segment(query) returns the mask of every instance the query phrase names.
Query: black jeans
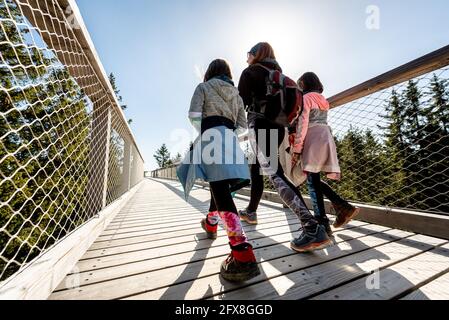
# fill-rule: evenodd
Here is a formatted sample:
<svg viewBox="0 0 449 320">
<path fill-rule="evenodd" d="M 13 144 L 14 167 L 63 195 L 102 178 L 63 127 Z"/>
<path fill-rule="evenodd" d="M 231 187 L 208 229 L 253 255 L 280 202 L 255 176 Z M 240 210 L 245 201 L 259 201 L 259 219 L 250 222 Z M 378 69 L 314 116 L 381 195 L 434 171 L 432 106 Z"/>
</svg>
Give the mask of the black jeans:
<svg viewBox="0 0 449 320">
<path fill-rule="evenodd" d="M 282 143 L 284 139 L 285 133 L 285 129 L 276 126 L 263 119 L 256 119 L 254 126 L 258 148 L 263 143 L 266 150 L 261 150 L 266 157 L 272 156 L 269 151 L 278 153 L 278 149 L 274 150 L 269 150 L 271 143 L 271 136 L 269 130 L 277 129 L 278 141 L 278 148 Z M 250 171 L 251 175 L 251 191 L 250 202 L 247 208 L 248 212 L 256 212 L 259 206 L 264 190 L 264 176 L 261 172 L 261 166 L 257 158 L 256 163 L 251 165 Z M 278 159 L 278 174 L 281 176 L 285 176 L 285 175 L 281 166 Z M 260 137 L 260 130 L 267 130 L 265 137 Z"/>
<path fill-rule="evenodd" d="M 282 167 L 279 161 L 279 148 L 283 141 L 285 136 L 285 128 L 276 125 L 262 118 L 258 118 L 249 126 L 255 135 L 255 142 L 253 136 L 250 140 L 254 152 L 257 153 L 257 163 L 251 167 L 251 176 L 252 182 L 250 203 L 248 209 L 250 211 L 256 211 L 260 203 L 264 188 L 263 177 L 260 172 L 261 168 L 268 177 L 282 199 L 298 217 L 304 227 L 312 229 L 316 227 L 317 221 L 309 211 L 299 190 L 286 178 Z M 277 135 L 277 143 L 274 143 L 274 135 Z M 273 160 L 269 162 L 270 157 Z"/>
<path fill-rule="evenodd" d="M 263 175 L 259 174 L 261 169 L 260 165 L 257 160 L 257 163 L 250 166 L 251 176 L 251 189 L 250 202 L 247 208 L 248 212 L 256 212 L 259 206 L 264 190 L 264 180 Z"/>
<path fill-rule="evenodd" d="M 307 180 L 309 192 L 313 206 L 315 214 L 315 218 L 320 222 L 324 222 L 328 221 L 328 219 L 325 211 L 324 198 L 325 195 L 333 204 L 343 204 L 348 203 L 343 199 L 327 184 L 321 180 L 320 173 L 308 173 L 308 180 Z"/>
</svg>

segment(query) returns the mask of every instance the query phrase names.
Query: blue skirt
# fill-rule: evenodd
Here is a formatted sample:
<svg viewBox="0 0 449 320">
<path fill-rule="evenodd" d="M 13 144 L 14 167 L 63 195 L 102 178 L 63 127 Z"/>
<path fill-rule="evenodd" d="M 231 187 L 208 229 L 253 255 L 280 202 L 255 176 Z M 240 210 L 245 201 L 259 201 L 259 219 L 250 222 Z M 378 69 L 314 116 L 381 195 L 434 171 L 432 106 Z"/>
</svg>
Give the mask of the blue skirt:
<svg viewBox="0 0 449 320">
<path fill-rule="evenodd" d="M 250 173 L 247 159 L 241 148 L 237 137 L 233 131 L 224 126 L 219 126 L 205 131 L 195 142 L 192 149 L 177 170 L 177 175 L 184 188 L 186 200 L 196 180 L 202 180 L 206 182 L 215 182 L 229 180 L 250 180 Z"/>
</svg>

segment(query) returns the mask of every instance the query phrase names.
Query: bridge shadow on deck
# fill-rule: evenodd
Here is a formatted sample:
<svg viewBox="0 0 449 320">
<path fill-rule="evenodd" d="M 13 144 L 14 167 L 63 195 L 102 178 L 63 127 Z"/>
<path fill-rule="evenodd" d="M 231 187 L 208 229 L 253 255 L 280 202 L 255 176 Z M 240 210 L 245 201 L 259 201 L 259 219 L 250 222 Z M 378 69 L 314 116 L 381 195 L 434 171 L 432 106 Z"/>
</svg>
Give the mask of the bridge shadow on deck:
<svg viewBox="0 0 449 320">
<path fill-rule="evenodd" d="M 193 269 L 188 267 L 193 263 L 197 263 L 199 259 L 202 259 L 203 266 L 209 252 L 209 249 L 204 250 L 204 249 L 196 251 L 195 248 L 195 253 L 185 269 L 178 279 L 186 279 L 186 275 L 192 280 L 198 277 L 201 270 L 197 270 L 197 264 Z M 175 294 L 185 296 L 190 289 L 191 288 L 183 288 L 184 293 L 180 293 L 179 288 L 175 286 L 171 286 L 161 297 L 161 300 L 170 299 L 174 292 Z M 256 231 L 251 231 L 251 239 L 263 239 L 269 238 L 270 241 L 261 252 L 266 252 L 266 248 L 272 246 L 280 244 L 275 241 L 263 234 Z M 204 204 L 210 202 L 210 200 L 202 202 L 191 195 L 189 198 L 188 203 L 198 210 L 204 210 Z M 160 183 L 180 197 L 185 200 L 183 191 L 173 186 L 172 183 L 167 183 L 153 179 L 153 181 Z M 299 227 L 299 224 L 289 224 L 290 233 L 294 233 L 298 231 Z M 208 289 L 203 297 L 206 298 L 213 296 L 212 288 Z M 220 281 L 225 289 L 228 282 L 220 277 Z M 289 210 L 290 209 L 285 209 L 281 211 L 287 219 Z M 259 257 L 265 260 L 270 259 L 268 255 L 261 254 Z M 261 206 L 264 206 L 279 210 L 278 207 L 269 205 L 261 204 Z M 184 280 L 182 282 L 174 281 L 178 284 L 189 282 Z M 257 244 L 257 240 L 248 239 L 253 243 Z M 206 189 L 204 188 L 197 188 L 192 190 L 192 191 L 200 189 Z M 203 212 L 206 217 L 208 212 Z M 197 234 L 197 238 L 203 234 Z M 243 223 L 244 227 L 249 225 Z M 221 229 L 224 230 L 221 224 L 220 224 Z M 210 244 L 214 244 L 212 240 Z M 196 271 L 192 272 L 192 269 Z"/>
<path fill-rule="evenodd" d="M 430 237 L 424 237 L 401 231 L 366 223 L 356 222 L 336 232 L 335 241 L 338 245 L 310 254 L 297 254 L 289 248 L 289 240 L 296 235 L 299 224 L 294 214 L 278 205 L 262 202 L 261 207 L 260 223 L 258 227 L 243 224 L 245 230 L 255 248 L 257 259 L 260 263 L 262 275 L 243 284 L 229 283 L 219 277 L 220 264 L 228 253 L 226 232 L 220 230 L 218 241 L 208 240 L 199 227 L 199 220 L 208 212 L 209 194 L 199 189 L 195 191 L 188 204 L 184 204 L 184 195 L 178 182 L 172 181 L 148 180 L 147 184 L 150 194 L 145 191 L 131 199 L 130 206 L 137 202 L 137 212 L 150 207 L 160 224 L 152 226 L 162 234 L 171 233 L 172 220 L 176 220 L 178 209 L 185 220 L 189 218 L 191 209 L 193 221 L 183 229 L 181 242 L 177 240 L 176 232 L 153 241 L 164 239 L 163 246 L 155 246 L 152 239 L 140 239 L 140 230 L 136 230 L 135 241 L 115 244 L 103 266 L 98 269 L 85 264 L 90 260 L 96 265 L 103 257 L 90 254 L 81 260 L 83 279 L 89 283 L 81 283 L 79 288 L 63 287 L 53 295 L 53 299 L 99 298 L 104 299 L 166 299 L 175 300 L 198 299 L 248 300 L 275 299 L 356 299 L 365 298 L 386 299 L 401 298 L 429 283 L 435 285 L 435 279 L 448 277 L 449 249 L 447 241 Z M 370 291 L 364 285 L 372 270 L 381 269 L 380 290 Z M 161 219 L 166 207 L 170 207 L 169 220 Z M 180 259 L 170 259 L 180 254 L 184 256 Z M 420 296 L 430 291 L 422 291 L 415 295 Z M 239 199 L 238 205 L 243 207 L 244 203 Z M 77 275 L 71 275 L 68 279 L 76 279 Z M 170 198 L 169 203 L 161 197 Z M 138 221 L 147 222 L 140 217 Z M 280 218 L 274 218 L 277 212 Z"/>
<path fill-rule="evenodd" d="M 356 266 L 373 260 L 386 261 L 390 259 L 388 255 L 365 244 L 358 239 L 369 235 L 385 240 L 389 243 L 401 241 L 401 237 L 395 238 L 382 232 L 374 232 L 368 228 L 356 227 L 357 232 L 361 233 L 360 237 L 353 237 L 335 233 L 340 239 L 337 243 L 346 243 L 350 248 L 342 251 L 339 246 L 335 245 L 327 249 L 327 254 L 337 257 L 330 260 L 324 260 L 308 266 L 303 270 L 307 270 L 321 265 L 330 263 L 334 260 L 338 261 L 349 256 L 355 252 L 359 254 L 369 250 L 370 256 L 357 262 Z M 357 267 L 344 270 L 350 275 L 343 275 L 342 279 L 350 279 L 311 294 L 301 294 L 299 284 L 310 282 L 310 275 L 304 272 L 299 276 L 302 270 L 289 266 L 294 270 L 290 273 L 284 271 L 281 276 L 293 283 L 292 287 L 276 297 L 274 299 L 310 299 L 339 287 L 367 277 L 367 273 L 361 268 Z M 171 299 L 175 296 L 179 299 L 184 299 L 203 269 L 198 267 L 199 262 L 203 266 L 209 252 L 209 248 L 197 247 L 193 256 L 183 272 L 163 294 L 160 299 Z M 238 290 L 241 294 L 240 298 L 245 299 L 245 292 L 250 300 L 253 290 L 258 286 L 262 286 L 263 290 L 270 293 L 269 298 L 273 299 L 273 293 L 278 291 L 273 283 L 279 276 L 272 278 L 262 269 L 262 274 L 257 278 L 246 284 L 232 284 L 219 277 L 222 288 L 218 298 L 223 299 Z M 270 237 L 256 231 L 250 231 L 250 241 L 257 246 L 259 240 L 265 241 L 262 247 L 257 247 L 256 252 L 258 260 L 266 263 L 275 260 L 296 256 L 299 260 L 301 256 L 289 251 L 280 256 L 273 256 L 270 252 L 270 247 L 282 245 Z M 397 297 L 403 296 L 414 289 L 415 285 L 399 274 L 392 275 L 393 270 L 385 270 L 383 274 L 389 273 L 388 277 L 399 278 L 409 289 Z M 408 239 L 400 243 L 421 250 L 416 256 L 434 248 L 432 246 L 423 251 L 424 243 Z M 209 200 L 201 201 L 191 196 L 188 203 L 198 210 L 203 212 L 206 217 L 207 213 L 203 211 Z M 170 183 L 154 180 L 163 185 L 184 200 L 184 192 L 173 185 L 174 181 Z M 289 209 L 281 209 L 277 206 L 263 203 L 260 207 L 268 207 L 279 210 L 288 218 L 290 213 Z M 201 299 L 209 299 L 217 295 L 210 286 Z M 295 237 L 298 230 L 299 224 L 289 224 L 290 233 Z M 312 279 L 318 287 L 323 279 L 319 276 Z M 335 266 L 335 273 L 341 272 L 341 268 Z M 318 253 L 310 253 L 303 256 L 310 256 Z M 203 234 L 197 234 L 196 239 L 200 238 Z M 391 263 L 396 264 L 402 262 L 400 260 Z M 245 229 L 249 226 L 243 222 Z M 333 296 L 332 299 L 338 299 L 338 296 Z M 383 267 L 386 268 L 391 264 L 387 264 Z M 213 241 L 208 240 L 213 246 Z M 443 250 L 443 254 L 448 253 Z M 263 295 L 259 298 L 263 299 Z"/>
</svg>

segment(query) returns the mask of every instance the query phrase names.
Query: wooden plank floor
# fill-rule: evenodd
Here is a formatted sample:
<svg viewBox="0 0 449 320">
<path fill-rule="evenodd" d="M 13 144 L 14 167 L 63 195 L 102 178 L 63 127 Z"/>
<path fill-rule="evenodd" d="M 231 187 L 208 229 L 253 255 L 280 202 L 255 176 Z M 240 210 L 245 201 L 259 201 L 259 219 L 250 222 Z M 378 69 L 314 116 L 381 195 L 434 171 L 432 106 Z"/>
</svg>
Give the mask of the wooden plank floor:
<svg viewBox="0 0 449 320">
<path fill-rule="evenodd" d="M 135 195 L 116 217 L 50 297 L 50 299 L 169 299 L 173 300 L 214 299 L 434 299 L 449 299 L 449 246 L 448 241 L 357 221 L 336 232 L 333 246 L 325 250 L 309 254 L 296 254 L 289 247 L 290 240 L 296 235 L 299 226 L 297 218 L 288 210 L 277 204 L 262 202 L 259 213 L 259 226 L 250 226 L 244 223 L 244 228 L 254 247 L 262 272 L 260 276 L 243 284 L 228 283 L 219 276 L 220 265 L 229 252 L 228 240 L 224 231 L 220 228 L 218 240 L 207 240 L 198 222 L 207 213 L 210 196 L 208 190 L 194 189 L 188 204 L 184 200 L 180 183 L 160 180 L 146 180 Z M 248 200 L 240 197 L 235 200 L 239 208 L 244 208 Z"/>
</svg>

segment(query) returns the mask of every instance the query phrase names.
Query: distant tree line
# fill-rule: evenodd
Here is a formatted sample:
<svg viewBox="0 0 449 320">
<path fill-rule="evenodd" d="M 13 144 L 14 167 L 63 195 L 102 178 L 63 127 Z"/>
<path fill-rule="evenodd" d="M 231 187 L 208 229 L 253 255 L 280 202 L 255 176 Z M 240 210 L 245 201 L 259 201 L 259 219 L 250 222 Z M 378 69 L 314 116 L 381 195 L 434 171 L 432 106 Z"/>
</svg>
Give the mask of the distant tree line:
<svg viewBox="0 0 449 320">
<path fill-rule="evenodd" d="M 383 133 L 375 135 L 372 130 L 359 130 L 351 128 L 343 137 L 337 140 L 339 156 L 343 174 L 343 178 L 341 182 L 335 185 L 338 191 L 347 198 L 355 201 L 395 207 L 416 209 L 449 213 L 449 143 L 449 96 L 448 81 L 433 75 L 428 86 L 420 88 L 417 81 L 412 80 L 408 82 L 402 93 L 392 90 L 390 99 L 386 103 L 385 107 L 386 113 L 382 115 L 384 126 L 378 125 L 378 129 Z"/>
</svg>

